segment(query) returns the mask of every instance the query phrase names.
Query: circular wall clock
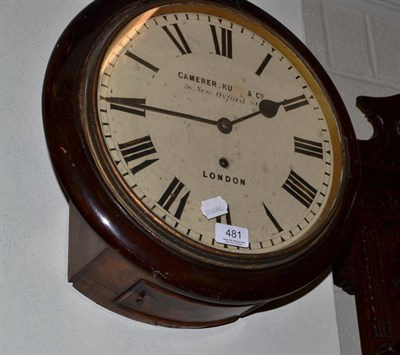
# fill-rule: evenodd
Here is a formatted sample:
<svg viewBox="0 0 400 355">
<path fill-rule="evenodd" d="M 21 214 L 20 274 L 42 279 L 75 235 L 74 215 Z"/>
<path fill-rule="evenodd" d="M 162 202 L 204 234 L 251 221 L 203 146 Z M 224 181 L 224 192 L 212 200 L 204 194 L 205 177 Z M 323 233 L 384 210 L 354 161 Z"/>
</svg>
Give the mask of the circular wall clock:
<svg viewBox="0 0 400 355">
<path fill-rule="evenodd" d="M 109 309 L 137 320 L 174 327 L 205 327 L 227 323 L 260 310 L 272 300 L 280 300 L 301 291 L 325 272 L 346 241 L 358 184 L 358 155 L 351 123 L 339 95 L 323 69 L 300 41 L 273 18 L 247 1 L 210 0 L 121 0 L 112 2 L 97 0 L 80 13 L 67 28 L 57 44 L 48 66 L 43 93 L 43 111 L 45 130 L 53 166 L 70 203 L 69 279 L 78 290 Z"/>
</svg>

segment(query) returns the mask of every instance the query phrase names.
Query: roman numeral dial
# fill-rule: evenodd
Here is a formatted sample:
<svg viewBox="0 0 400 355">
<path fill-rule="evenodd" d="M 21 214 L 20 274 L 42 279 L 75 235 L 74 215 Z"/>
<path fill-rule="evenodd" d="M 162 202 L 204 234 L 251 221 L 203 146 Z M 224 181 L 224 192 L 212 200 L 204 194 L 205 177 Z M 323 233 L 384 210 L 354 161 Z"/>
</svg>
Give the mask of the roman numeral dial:
<svg viewBox="0 0 400 355">
<path fill-rule="evenodd" d="M 297 109 L 298 108 L 310 104 L 304 94 L 290 99 L 285 100 L 281 103 L 284 108 L 286 112 Z"/>
<path fill-rule="evenodd" d="M 154 156 L 157 152 L 151 140 L 150 136 L 146 136 L 124 143 L 118 145 L 122 155 L 123 155 L 124 159 L 127 164 L 134 161 L 138 161 L 142 158 L 148 156 Z M 133 174 L 135 174 L 149 166 L 159 160 L 158 158 L 151 159 L 145 160 L 130 169 Z"/>
<path fill-rule="evenodd" d="M 225 215 L 217 217 L 216 220 L 217 223 L 221 223 L 229 225 L 232 225 L 232 221 L 230 208 L 228 204 L 228 206 L 227 211 L 229 212 Z"/>
<path fill-rule="evenodd" d="M 162 26 L 162 28 L 169 38 L 171 40 L 181 53 L 183 55 L 188 54 L 192 52 L 179 26 L 177 23 L 174 24 L 170 26 Z M 172 33 L 175 32 L 175 34 Z"/>
<path fill-rule="evenodd" d="M 183 193 L 185 186 L 180 180 L 174 177 L 172 181 L 168 186 L 158 201 L 158 204 L 163 207 L 166 211 L 170 212 L 170 209 L 177 204 L 177 206 L 174 215 L 177 219 L 181 219 L 181 217 L 185 207 L 190 194 L 190 190 L 184 194 Z"/>
<path fill-rule="evenodd" d="M 291 170 L 289 175 L 282 187 L 285 190 L 299 202 L 308 208 L 310 207 L 315 198 L 317 193 L 317 189 L 310 185 L 308 182 L 295 172 Z"/>
<path fill-rule="evenodd" d="M 323 159 L 323 148 L 322 143 L 297 137 L 295 135 L 294 140 L 294 148 L 295 152 L 301 154 L 312 157 Z"/>
<path fill-rule="evenodd" d="M 167 4 L 157 11 L 144 13 L 118 35 L 104 54 L 104 61 L 95 67 L 99 71 L 96 101 L 98 106 L 95 127 L 99 140 L 93 147 L 102 147 L 100 158 L 108 165 L 98 167 L 113 185 L 118 183 L 122 186 L 114 189 L 133 217 L 141 207 L 150 231 L 154 226 L 154 235 L 161 231 L 160 238 L 173 238 L 181 245 L 199 246 L 237 254 L 274 254 L 303 241 L 336 211 L 335 197 L 341 190 L 343 159 L 341 130 L 330 117 L 336 111 L 329 108 L 319 84 L 292 48 L 252 23 L 245 17 L 239 21 L 240 14 L 223 16 L 224 12 L 202 2 L 189 5 L 184 1 L 175 5 Z M 244 246 L 217 242 L 216 230 L 223 223 L 227 229 L 243 228 L 248 231 L 249 243 Z M 222 207 L 217 204 L 213 206 L 216 217 L 208 219 L 201 210 L 202 202 L 220 197 L 229 205 L 226 215 L 217 216 Z"/>
<path fill-rule="evenodd" d="M 232 33 L 232 31 L 228 29 L 220 27 L 217 28 L 215 25 L 210 25 L 211 32 L 215 50 L 216 54 L 232 59 L 233 57 Z"/>
</svg>

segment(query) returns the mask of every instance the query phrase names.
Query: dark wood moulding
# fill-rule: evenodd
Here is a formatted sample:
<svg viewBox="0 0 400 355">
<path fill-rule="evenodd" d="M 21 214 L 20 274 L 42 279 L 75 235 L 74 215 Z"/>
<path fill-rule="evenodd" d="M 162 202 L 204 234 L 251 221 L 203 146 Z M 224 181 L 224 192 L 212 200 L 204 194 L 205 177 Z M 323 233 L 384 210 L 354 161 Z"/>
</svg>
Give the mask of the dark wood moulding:
<svg viewBox="0 0 400 355">
<path fill-rule="evenodd" d="M 335 262 L 334 271 L 334 279 L 336 284 L 349 294 L 355 295 L 361 344 L 363 355 L 394 355 L 400 353 L 400 94 L 394 96 L 377 98 L 361 96 L 357 98 L 357 106 L 366 116 L 374 129 L 373 136 L 367 141 L 358 141 L 361 158 L 362 183 L 358 213 L 350 247 L 344 255 Z"/>
<path fill-rule="evenodd" d="M 247 1 L 193 1 L 181 0 L 176 3 L 199 3 L 216 4 L 246 13 L 267 25 L 294 50 L 309 67 L 328 96 L 341 125 L 348 162 L 347 181 L 341 204 L 334 223 L 328 226 L 325 234 L 304 251 L 298 250 L 281 260 L 268 257 L 264 260 L 259 257 L 247 258 L 223 254 L 191 246 L 190 253 L 184 253 L 150 234 L 140 221 L 136 221 L 122 206 L 103 179 L 90 152 L 84 129 L 84 116 L 91 112 L 86 109 L 88 97 L 93 97 L 94 78 L 86 73 L 95 71 L 111 33 L 125 24 L 120 18 L 131 18 L 145 9 L 174 2 L 161 0 L 132 1 L 124 0 L 107 1 L 96 0 L 74 19 L 58 41 L 48 66 L 43 91 L 43 112 L 45 133 L 54 170 L 69 201 L 70 209 L 69 281 L 82 293 L 99 304 L 115 312 L 136 320 L 171 327 L 207 327 L 220 325 L 268 308 L 272 304 L 284 303 L 304 293 L 326 273 L 337 254 L 349 240 L 349 232 L 354 221 L 353 207 L 356 202 L 359 183 L 359 155 L 353 130 L 348 115 L 337 91 L 328 76 L 314 57 L 296 37 L 274 19 Z"/>
</svg>

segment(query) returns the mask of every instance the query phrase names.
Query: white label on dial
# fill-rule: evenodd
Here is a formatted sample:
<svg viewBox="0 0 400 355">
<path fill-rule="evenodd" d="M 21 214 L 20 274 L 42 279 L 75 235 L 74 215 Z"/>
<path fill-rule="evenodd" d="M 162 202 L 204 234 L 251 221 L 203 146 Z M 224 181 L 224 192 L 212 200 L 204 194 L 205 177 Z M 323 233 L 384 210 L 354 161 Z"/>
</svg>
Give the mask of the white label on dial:
<svg viewBox="0 0 400 355">
<path fill-rule="evenodd" d="M 201 210 L 203 214 L 206 218 L 210 220 L 210 219 L 218 217 L 224 215 L 228 213 L 228 206 L 225 200 L 220 196 L 214 198 L 206 200 L 201 202 Z"/>
<path fill-rule="evenodd" d="M 233 226 L 219 223 L 215 223 L 215 238 L 216 242 L 240 247 L 249 248 L 249 242 L 248 229 L 241 227 Z"/>
</svg>

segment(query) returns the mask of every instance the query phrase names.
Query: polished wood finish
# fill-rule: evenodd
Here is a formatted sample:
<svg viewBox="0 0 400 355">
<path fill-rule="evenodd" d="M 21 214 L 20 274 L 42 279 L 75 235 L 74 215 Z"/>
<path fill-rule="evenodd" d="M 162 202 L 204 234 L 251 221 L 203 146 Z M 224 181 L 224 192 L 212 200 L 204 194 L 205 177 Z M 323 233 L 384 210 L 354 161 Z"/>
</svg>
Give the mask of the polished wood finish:
<svg viewBox="0 0 400 355">
<path fill-rule="evenodd" d="M 378 354 L 393 355 L 400 353 L 400 129 L 400 95 L 383 98 L 359 97 L 356 104 L 366 116 L 374 128 L 374 133 L 371 139 L 367 141 L 359 141 L 362 171 L 362 186 L 359 213 L 350 250 L 342 260 L 335 265 L 334 272 L 335 283 L 349 293 L 355 296 L 356 301 L 361 343 L 363 354 L 368 355 Z"/>
<path fill-rule="evenodd" d="M 223 324 L 265 308 L 267 302 L 283 300 L 297 292 L 302 292 L 329 268 L 338 252 L 347 242 L 357 196 L 359 177 L 359 159 L 355 136 L 346 110 L 335 87 L 317 60 L 296 37 L 274 19 L 247 1 L 209 0 L 196 0 L 196 2 L 212 3 L 238 10 L 265 24 L 293 48 L 317 78 L 340 122 L 344 138 L 344 150 L 347 154 L 346 186 L 342 199 L 342 207 L 317 242 L 280 261 L 270 256 L 261 261 L 256 258 L 246 263 L 231 256 L 209 251 L 208 258 L 219 261 L 219 265 L 204 258 L 204 251 L 193 250 L 194 257 L 183 255 L 178 248 L 163 243 L 149 232 L 125 210 L 110 190 L 97 169 L 86 140 L 83 117 L 95 113 L 88 98 L 92 96 L 93 82 L 104 48 L 111 39 L 113 31 L 147 8 L 173 2 L 190 4 L 191 0 L 113 0 L 96 0 L 73 20 L 56 45 L 47 70 L 43 92 L 43 112 L 46 137 L 53 166 L 70 203 L 71 222 L 70 227 L 69 279 L 78 290 L 96 302 L 115 312 L 134 319 L 154 324 L 177 327 L 202 327 Z"/>
<path fill-rule="evenodd" d="M 157 275 L 150 275 L 131 263 L 108 246 L 90 227 L 77 211 L 75 207 L 71 204 L 70 209 L 69 279 L 76 289 L 99 304 L 115 312 L 133 319 L 156 325 L 173 327 L 200 328 L 220 325 L 232 322 L 245 315 L 256 310 L 261 304 L 240 305 L 236 306 L 202 302 L 190 297 L 179 294 L 169 289 L 168 284 L 164 283 L 158 279 Z"/>
</svg>

